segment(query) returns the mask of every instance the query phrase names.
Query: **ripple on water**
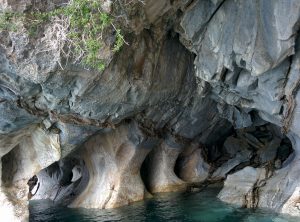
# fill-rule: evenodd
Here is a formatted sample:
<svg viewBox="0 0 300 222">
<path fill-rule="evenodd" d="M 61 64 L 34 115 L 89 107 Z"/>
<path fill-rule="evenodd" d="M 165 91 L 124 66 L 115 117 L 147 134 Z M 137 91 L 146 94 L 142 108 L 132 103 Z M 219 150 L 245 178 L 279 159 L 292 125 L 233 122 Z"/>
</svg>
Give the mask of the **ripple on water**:
<svg viewBox="0 0 300 222">
<path fill-rule="evenodd" d="M 215 188 L 208 188 L 205 192 L 193 193 L 177 193 L 163 194 L 154 198 L 132 204 L 121 208 L 105 210 L 91 209 L 74 209 L 60 206 L 55 204 L 51 201 L 30 201 L 30 222 L 88 222 L 119 221 L 142 222 L 140 221 L 151 222 L 182 221 L 191 222 L 266 222 L 300 222 L 299 218 L 293 218 L 280 215 L 264 210 L 254 210 L 235 208 L 237 207 L 219 201 L 216 197 L 218 190 Z"/>
</svg>

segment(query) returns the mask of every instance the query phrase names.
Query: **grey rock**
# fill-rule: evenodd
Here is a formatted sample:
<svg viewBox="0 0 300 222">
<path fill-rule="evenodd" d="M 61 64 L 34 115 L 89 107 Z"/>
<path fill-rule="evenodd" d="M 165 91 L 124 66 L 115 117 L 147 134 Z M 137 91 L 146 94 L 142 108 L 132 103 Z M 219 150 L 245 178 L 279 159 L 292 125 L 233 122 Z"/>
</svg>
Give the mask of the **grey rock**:
<svg viewBox="0 0 300 222">
<path fill-rule="evenodd" d="M 253 208 L 257 206 L 257 202 L 258 200 L 257 195 L 255 191 L 260 184 L 260 182 L 264 180 L 266 174 L 265 169 L 248 167 L 245 167 L 244 169 L 233 174 L 228 176 L 228 178 L 225 182 L 224 187 L 218 195 L 218 199 L 219 198 L 224 201 L 237 205 L 241 207 L 246 207 Z"/>
<path fill-rule="evenodd" d="M 196 143 L 192 143 L 181 153 L 177 161 L 178 174 L 181 179 L 187 182 L 192 183 L 201 183 L 205 181 L 208 177 L 211 166 L 207 163 L 205 161 L 202 154 L 203 150 L 201 149 L 201 145 Z"/>
<path fill-rule="evenodd" d="M 107 208 L 119 206 L 144 198 L 147 194 L 144 183 L 137 173 L 149 152 L 152 158 L 150 183 L 154 193 L 162 187 L 161 180 L 167 186 L 173 182 L 186 186 L 184 182 L 177 178 L 173 169 L 180 152 L 189 153 L 188 145 L 192 142 L 205 144 L 217 165 L 221 158 L 228 158 L 220 164 L 214 174 L 210 176 L 210 167 L 203 160 L 198 149 L 186 158 L 189 170 L 180 169 L 187 182 L 202 182 L 209 177 L 222 179 L 235 168 L 248 162 L 252 154 L 258 156 L 254 161 L 259 168 L 247 167 L 227 177 L 221 199 L 250 207 L 261 206 L 296 215 L 297 210 L 293 204 L 298 195 L 298 145 L 300 110 L 299 76 L 300 46 L 299 30 L 300 18 L 300 3 L 296 0 L 282 1 L 256 0 L 250 1 L 232 0 L 160 1 L 148 0 L 145 5 L 137 2 L 128 7 L 105 1 L 104 8 L 108 11 L 122 11 L 125 38 L 128 42 L 119 53 L 103 53 L 103 57 L 110 57 L 108 67 L 101 73 L 73 63 L 64 64 L 65 60 L 58 47 L 50 48 L 52 23 L 46 24 L 34 40 L 24 28 L 13 32 L 0 31 L 0 157 L 16 164 L 18 170 L 12 177 L 18 178 L 16 186 L 0 186 L 0 209 L 7 209 L 13 221 L 22 218 L 13 212 L 18 208 L 26 212 L 26 203 L 22 201 L 22 206 L 11 206 L 5 192 L 9 189 L 26 193 L 24 181 L 38 172 L 28 160 L 29 153 L 36 153 L 39 146 L 41 154 L 35 158 L 34 163 L 48 154 L 53 156 L 38 168 L 45 168 L 59 158 L 51 148 L 56 148 L 64 159 L 37 174 L 41 185 L 36 197 L 56 199 L 76 207 L 92 207 Z M 31 8 L 33 0 L 11 1 L 1 0 L 0 11 L 11 10 L 22 12 Z M 290 149 L 278 156 L 277 150 L 284 149 L 282 143 L 284 138 L 279 129 L 267 128 L 263 134 L 261 129 L 268 123 L 273 123 L 289 134 L 293 144 L 294 154 L 289 156 Z M 57 185 L 77 166 L 84 172 L 79 179 L 59 189 Z M 36 1 L 35 8 L 49 11 L 66 0 Z M 262 176 L 270 161 L 276 167 L 275 174 Z M 249 200 L 257 187 L 261 193 L 258 203 Z M 2 160 L 2 176 L 10 173 L 6 162 Z M 21 169 L 22 161 L 30 170 L 25 174 Z M 186 173 L 196 169 L 197 173 L 188 178 Z M 79 159 L 80 164 L 72 164 L 71 157 Z M 239 191 L 230 197 L 234 186 Z M 96 183 L 103 184 L 101 189 L 97 189 Z M 114 189 L 118 191 L 118 195 L 110 193 Z M 24 152 L 24 141 L 29 152 Z M 239 141 L 232 139 L 233 132 Z M 244 203 L 244 197 L 251 202 Z M 246 174 L 253 177 L 244 178 Z M 49 189 L 52 185 L 57 188 Z"/>
<path fill-rule="evenodd" d="M 175 144 L 174 141 L 170 144 L 169 139 L 167 141 L 163 141 L 152 150 L 149 154 L 148 158 L 145 162 L 145 170 L 144 174 L 144 179 L 146 186 L 151 193 L 156 193 L 176 191 L 183 191 L 186 189 L 186 185 L 184 181 L 183 181 L 177 177 L 174 171 L 176 161 L 180 153 L 185 146 L 179 143 Z"/>
</svg>

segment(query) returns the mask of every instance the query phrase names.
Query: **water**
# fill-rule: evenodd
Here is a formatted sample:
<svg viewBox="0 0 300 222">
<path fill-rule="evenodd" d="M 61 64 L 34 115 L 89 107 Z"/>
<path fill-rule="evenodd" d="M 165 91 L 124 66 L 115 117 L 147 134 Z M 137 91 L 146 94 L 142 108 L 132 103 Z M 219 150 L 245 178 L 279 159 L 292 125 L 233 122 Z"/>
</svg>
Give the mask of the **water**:
<svg viewBox="0 0 300 222">
<path fill-rule="evenodd" d="M 72 209 L 55 205 L 50 201 L 32 201 L 30 204 L 30 222 L 87 222 L 118 221 L 139 222 L 143 221 L 152 222 L 180 221 L 193 222 L 252 222 L 299 222 L 300 218 L 291 218 L 268 211 L 258 210 L 240 209 L 234 206 L 219 201 L 216 197 L 218 190 L 215 188 L 210 188 L 202 192 L 195 193 L 165 194 L 143 201 L 132 204 L 128 206 L 110 210 L 80 209 Z"/>
</svg>

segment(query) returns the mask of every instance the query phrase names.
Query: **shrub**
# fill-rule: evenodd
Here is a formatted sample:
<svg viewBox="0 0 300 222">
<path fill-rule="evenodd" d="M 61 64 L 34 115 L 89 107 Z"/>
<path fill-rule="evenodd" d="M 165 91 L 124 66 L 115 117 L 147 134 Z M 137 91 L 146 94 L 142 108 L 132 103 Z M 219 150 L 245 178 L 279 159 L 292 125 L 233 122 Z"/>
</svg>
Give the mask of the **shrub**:
<svg viewBox="0 0 300 222">
<path fill-rule="evenodd" d="M 24 13 L 4 12 L 0 14 L 0 30 L 11 31 L 17 31 L 20 24 L 24 24 L 30 36 L 35 36 L 42 25 L 46 23 L 53 22 L 58 24 L 55 31 L 60 30 L 61 33 L 57 36 L 56 42 L 62 42 L 60 49 L 69 57 L 75 58 L 75 61 L 79 61 L 83 64 L 101 71 L 105 69 L 106 61 L 100 58 L 101 54 L 101 49 L 105 44 L 103 36 L 105 31 L 114 30 L 115 42 L 112 48 L 112 52 L 119 52 L 125 41 L 121 29 L 115 26 L 113 17 L 109 14 L 103 11 L 99 0 L 72 0 L 66 5 L 55 9 L 55 10 L 47 12 L 32 11 Z M 65 52 L 65 48 L 71 49 Z M 66 43 L 69 47 L 64 47 Z"/>
</svg>

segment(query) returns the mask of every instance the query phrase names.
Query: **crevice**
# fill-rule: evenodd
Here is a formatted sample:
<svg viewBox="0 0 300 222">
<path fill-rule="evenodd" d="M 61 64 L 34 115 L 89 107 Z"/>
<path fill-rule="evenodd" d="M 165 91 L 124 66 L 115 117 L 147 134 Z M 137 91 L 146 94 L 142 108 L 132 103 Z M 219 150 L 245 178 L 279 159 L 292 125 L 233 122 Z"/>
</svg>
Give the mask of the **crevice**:
<svg viewBox="0 0 300 222">
<path fill-rule="evenodd" d="M 282 121 L 282 132 L 286 134 L 287 134 L 290 129 L 290 127 L 292 123 L 292 119 L 294 115 L 294 111 L 296 106 L 296 103 L 295 98 L 297 93 L 299 89 L 300 83 L 300 78 L 299 74 L 298 77 L 295 82 L 293 82 L 291 86 L 287 86 L 292 88 L 288 89 L 288 93 L 284 98 L 286 106 L 286 111 L 285 109 L 284 115 Z M 293 55 L 290 60 L 290 63 L 289 68 L 287 72 L 287 79 L 289 76 L 292 68 L 293 62 L 292 61 Z"/>
<path fill-rule="evenodd" d="M 219 3 L 219 4 L 216 8 L 212 13 L 206 22 L 205 21 L 204 27 L 196 32 L 193 38 L 193 42 L 202 42 L 202 38 L 204 37 L 209 24 L 215 15 L 220 9 L 222 6 L 226 1 L 227 0 L 223 0 L 223 1 Z M 204 36 L 199 40 L 198 40 L 200 36 L 200 35 Z M 198 50 L 198 51 L 202 51 L 200 50 L 202 49 Z"/>
</svg>

